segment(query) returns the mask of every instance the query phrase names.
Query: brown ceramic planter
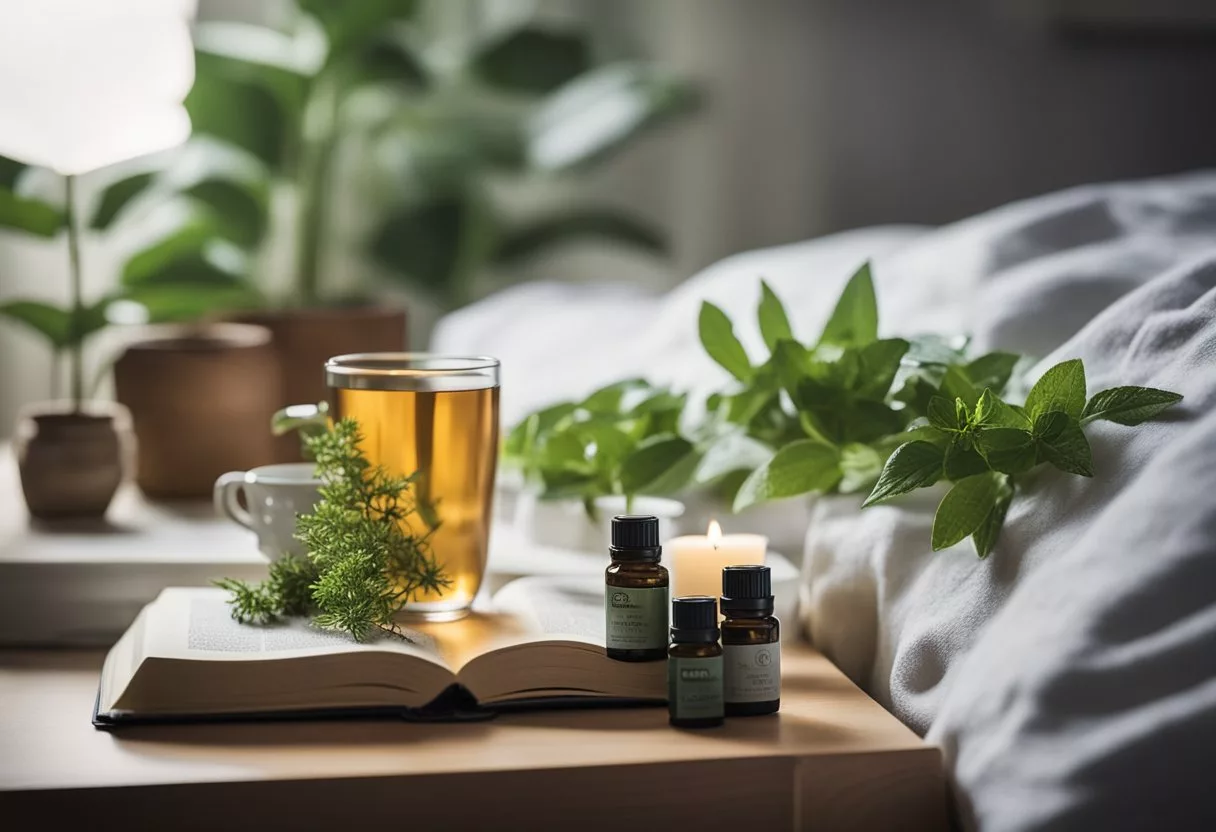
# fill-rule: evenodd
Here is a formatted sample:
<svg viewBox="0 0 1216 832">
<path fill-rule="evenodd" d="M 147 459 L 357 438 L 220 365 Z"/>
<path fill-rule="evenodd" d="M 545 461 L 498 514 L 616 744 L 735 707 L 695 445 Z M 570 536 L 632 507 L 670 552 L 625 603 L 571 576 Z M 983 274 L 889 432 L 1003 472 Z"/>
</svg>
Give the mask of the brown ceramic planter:
<svg viewBox="0 0 1216 832">
<path fill-rule="evenodd" d="M 301 309 L 255 312 L 240 316 L 240 321 L 266 327 L 273 333 L 273 342 L 279 364 L 281 398 L 279 405 L 314 403 L 327 399 L 323 368 L 326 360 L 337 355 L 365 352 L 398 352 L 406 347 L 406 313 L 399 309 L 367 307 Z M 293 435 L 280 438 L 276 446 L 276 462 L 299 461 L 299 439 Z"/>
<path fill-rule="evenodd" d="M 35 407 L 18 420 L 15 447 L 23 492 L 31 517 L 45 521 L 76 519 L 101 519 L 105 514 L 122 480 L 123 470 L 121 445 L 115 414 L 93 412 L 45 411 Z"/>
<path fill-rule="evenodd" d="M 170 325 L 150 327 L 147 339 L 130 345 L 114 367 L 117 399 L 129 408 L 138 445 L 137 483 L 148 496 L 158 498 L 210 498 L 215 480 L 224 472 L 251 468 L 274 461 L 274 446 L 269 423 L 281 400 L 277 363 L 269 330 L 251 325 L 222 323 L 201 325 Z"/>
</svg>

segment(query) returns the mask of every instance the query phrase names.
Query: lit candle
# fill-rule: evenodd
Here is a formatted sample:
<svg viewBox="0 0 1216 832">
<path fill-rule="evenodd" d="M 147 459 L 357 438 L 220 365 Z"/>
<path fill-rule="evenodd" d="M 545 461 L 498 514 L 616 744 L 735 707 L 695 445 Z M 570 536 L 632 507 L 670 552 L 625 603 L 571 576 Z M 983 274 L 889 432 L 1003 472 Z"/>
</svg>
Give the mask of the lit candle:
<svg viewBox="0 0 1216 832">
<path fill-rule="evenodd" d="M 719 523 L 715 520 L 710 522 L 707 535 L 686 535 L 671 539 L 664 546 L 672 572 L 673 589 L 672 597 L 692 595 L 706 595 L 717 598 L 721 595 L 722 571 L 726 565 L 764 565 L 768 539 L 760 534 L 737 534 L 723 535 Z"/>
</svg>

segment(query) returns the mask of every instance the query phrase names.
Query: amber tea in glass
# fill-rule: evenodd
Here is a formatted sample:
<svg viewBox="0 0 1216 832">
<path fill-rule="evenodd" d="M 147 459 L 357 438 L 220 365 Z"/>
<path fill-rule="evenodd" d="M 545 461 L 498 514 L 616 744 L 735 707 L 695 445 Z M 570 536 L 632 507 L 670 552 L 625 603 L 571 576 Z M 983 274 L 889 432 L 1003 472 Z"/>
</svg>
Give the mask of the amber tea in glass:
<svg viewBox="0 0 1216 832">
<path fill-rule="evenodd" d="M 431 538 L 432 550 L 450 584 L 440 592 L 429 592 L 412 598 L 403 612 L 430 620 L 453 620 L 466 615 L 480 587 L 486 567 L 498 444 L 499 404 L 499 361 L 491 358 L 459 358 L 417 353 L 373 353 L 334 357 L 326 363 L 326 378 L 330 393 L 330 416 L 335 420 L 350 417 L 358 422 L 363 438 L 363 448 L 371 462 L 399 475 L 421 472 L 413 488 L 416 499 L 433 510 L 439 522 Z"/>
</svg>

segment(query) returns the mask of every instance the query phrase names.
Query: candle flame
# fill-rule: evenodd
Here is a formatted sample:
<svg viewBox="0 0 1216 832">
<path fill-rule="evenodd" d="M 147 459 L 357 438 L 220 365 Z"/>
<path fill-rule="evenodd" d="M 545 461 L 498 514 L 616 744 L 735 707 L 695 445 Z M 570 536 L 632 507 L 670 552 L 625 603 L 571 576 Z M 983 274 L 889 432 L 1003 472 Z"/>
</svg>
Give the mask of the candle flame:
<svg viewBox="0 0 1216 832">
<path fill-rule="evenodd" d="M 712 548 L 717 549 L 723 535 L 720 525 L 716 520 L 711 520 L 708 527 L 707 536 Z"/>
</svg>

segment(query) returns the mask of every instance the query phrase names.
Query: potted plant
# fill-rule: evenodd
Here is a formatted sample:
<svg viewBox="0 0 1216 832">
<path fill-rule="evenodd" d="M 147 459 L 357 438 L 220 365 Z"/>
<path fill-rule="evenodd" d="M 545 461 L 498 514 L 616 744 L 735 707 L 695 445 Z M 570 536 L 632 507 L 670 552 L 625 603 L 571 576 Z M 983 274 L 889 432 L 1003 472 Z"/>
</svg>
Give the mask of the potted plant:
<svg viewBox="0 0 1216 832">
<path fill-rule="evenodd" d="M 687 84 L 651 66 L 634 63 L 595 64 L 587 33 L 523 23 L 475 36 L 442 28 L 452 3 L 337 3 L 301 0 L 288 6 L 281 28 L 230 22 L 208 22 L 195 27 L 197 80 L 185 103 L 194 124 L 194 143 L 221 148 L 242 161 L 249 176 L 225 178 L 193 193 L 214 214 L 194 228 L 172 231 L 139 256 L 146 267 L 124 271 L 125 285 L 155 283 L 163 291 L 197 281 L 194 269 L 214 240 L 204 227 L 227 224 L 222 234 L 248 255 L 231 274 L 207 276 L 236 290 L 258 285 L 262 308 L 239 317 L 271 328 L 281 363 L 281 404 L 318 401 L 326 394 L 319 366 L 335 353 L 402 349 L 405 343 L 404 314 L 373 305 L 364 284 L 338 281 L 328 264 L 337 247 L 361 247 L 387 278 L 421 293 L 443 309 L 466 303 L 494 286 L 489 278 L 550 247 L 581 237 L 598 237 L 653 253 L 664 250 L 663 235 L 635 217 L 598 206 L 561 207 L 521 217 L 496 195 L 492 184 L 527 182 L 586 169 L 646 129 L 687 110 L 696 98 Z M 367 228 L 348 228 L 342 182 L 359 184 L 359 207 L 373 214 Z M 284 246 L 295 249 L 285 278 L 253 263 Z"/>
<path fill-rule="evenodd" d="M 6 34 L 6 54 L 0 68 L 20 69 L 20 76 L 0 78 L 0 181 L 0 225 L 49 238 L 66 229 L 71 301 L 66 308 L 36 299 L 13 299 L 0 305 L 1 316 L 28 326 L 46 338 L 57 355 L 68 353 L 70 394 L 67 404 L 49 403 L 28 408 L 16 429 L 16 449 L 23 490 L 31 514 L 37 519 L 102 518 L 122 478 L 121 411 L 87 400 L 82 355 L 86 340 L 105 326 L 113 295 L 87 303 L 82 286 L 77 179 L 80 175 L 141 155 L 171 147 L 183 141 L 190 127 L 181 103 L 189 87 L 192 67 L 185 4 L 166 3 L 156 9 L 117 2 L 105 6 L 57 7 L 36 15 L 0 13 L 0 30 Z M 63 207 L 23 192 L 19 180 L 30 165 L 47 167 L 62 177 Z M 32 74 L 40 78 L 37 96 L 29 95 L 26 82 Z M 110 113 L 112 118 L 98 119 L 97 113 Z M 137 50 L 131 39 L 141 39 Z"/>
<path fill-rule="evenodd" d="M 690 474 L 676 463 L 687 458 L 693 444 L 680 434 L 679 420 L 686 398 L 637 378 L 602 387 L 581 401 L 559 403 L 529 415 L 511 430 L 504 445 L 504 468 L 521 472 L 524 486 L 517 499 L 514 524 L 528 538 L 537 543 L 571 550 L 601 552 L 608 543 L 608 522 L 613 514 L 634 513 L 654 514 L 660 518 L 664 538 L 676 534 L 685 506 L 668 496 L 676 492 Z"/>
</svg>

